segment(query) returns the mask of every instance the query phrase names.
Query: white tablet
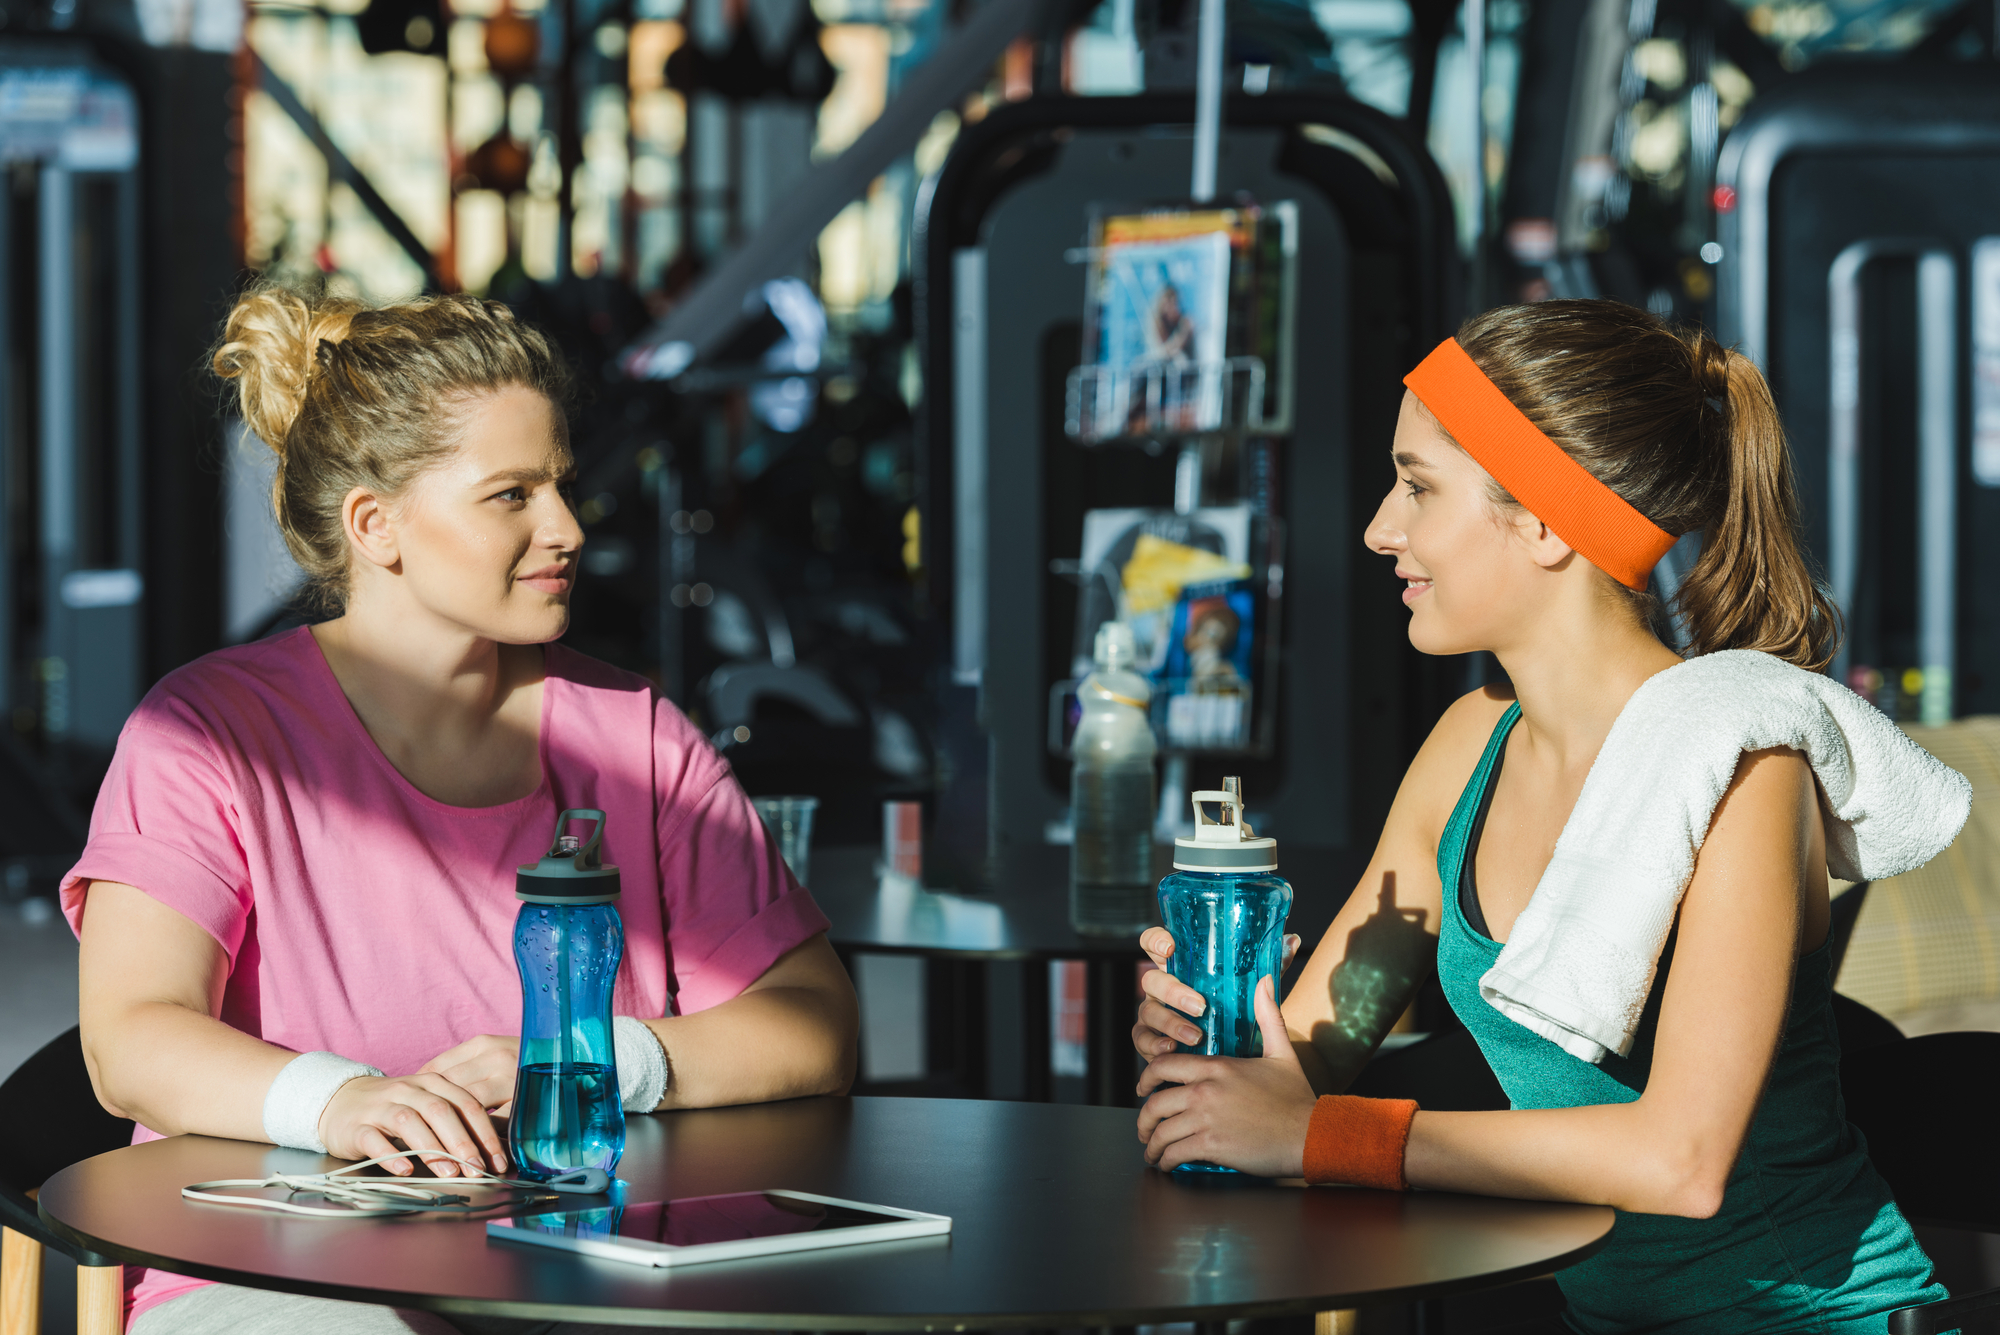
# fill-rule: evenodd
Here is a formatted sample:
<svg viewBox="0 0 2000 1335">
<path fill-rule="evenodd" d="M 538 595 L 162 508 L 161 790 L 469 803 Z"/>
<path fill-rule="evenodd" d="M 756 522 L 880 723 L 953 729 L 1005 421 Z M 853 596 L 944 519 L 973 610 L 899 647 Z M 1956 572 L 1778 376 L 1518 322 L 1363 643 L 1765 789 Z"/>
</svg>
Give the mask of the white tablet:
<svg viewBox="0 0 2000 1335">
<path fill-rule="evenodd" d="M 568 1210 L 489 1221 L 488 1237 L 556 1248 L 639 1265 L 670 1267 L 799 1251 L 950 1234 L 952 1221 L 948 1217 L 785 1190 L 774 1190 Z"/>
</svg>

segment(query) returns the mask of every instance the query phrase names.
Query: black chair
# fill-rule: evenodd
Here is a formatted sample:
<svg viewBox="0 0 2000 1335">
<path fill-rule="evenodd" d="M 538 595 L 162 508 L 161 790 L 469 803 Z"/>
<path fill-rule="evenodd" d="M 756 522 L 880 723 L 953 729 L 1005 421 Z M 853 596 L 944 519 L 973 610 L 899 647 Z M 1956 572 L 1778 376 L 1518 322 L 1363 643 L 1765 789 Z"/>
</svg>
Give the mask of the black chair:
<svg viewBox="0 0 2000 1335">
<path fill-rule="evenodd" d="M 2000 1150 L 1993 1133 L 1993 1111 L 2000 1096 L 2000 1032 L 1935 1033 L 1871 1047 L 1843 1057 L 1841 1080 L 1849 1120 L 1867 1137 L 1869 1156 L 1890 1187 L 1903 1213 L 1915 1223 L 2000 1234 Z M 1958 1328 L 1968 1314 L 2000 1311 L 2000 1288 L 1900 1310 L 1888 1316 L 1889 1335 L 1933 1335 Z"/>
<path fill-rule="evenodd" d="M 108 1113 L 96 1100 L 84 1060 L 78 1029 L 73 1027 L 43 1047 L 0 1085 L 0 1294 L 9 1295 L 9 1306 L 0 1313 L 0 1335 L 39 1335 L 43 1250 L 51 1247 L 77 1262 L 77 1324 L 79 1335 L 121 1335 L 123 1324 L 123 1273 L 120 1264 L 58 1237 L 41 1222 L 33 1196 L 43 1182 L 69 1164 L 130 1144 L 134 1123 Z"/>
</svg>

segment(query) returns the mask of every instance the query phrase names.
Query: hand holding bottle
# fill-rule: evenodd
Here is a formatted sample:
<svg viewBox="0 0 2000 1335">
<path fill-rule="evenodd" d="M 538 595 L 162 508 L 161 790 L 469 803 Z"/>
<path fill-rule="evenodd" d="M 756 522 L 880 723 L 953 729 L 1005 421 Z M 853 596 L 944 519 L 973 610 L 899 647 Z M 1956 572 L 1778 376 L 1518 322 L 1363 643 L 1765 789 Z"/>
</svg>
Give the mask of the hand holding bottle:
<svg viewBox="0 0 2000 1335">
<path fill-rule="evenodd" d="M 1258 981 L 1253 995 L 1255 1018 L 1262 1031 L 1264 1056 L 1242 1058 L 1176 1052 L 1153 1059 L 1143 1074 L 1137 1090 L 1144 1099 L 1136 1130 L 1150 1165 L 1170 1172 L 1185 1165 L 1202 1165 L 1271 1178 L 1302 1176 L 1304 1147 L 1317 1098 L 1291 1045 L 1275 995 L 1275 980 L 1268 975 Z"/>
<path fill-rule="evenodd" d="M 1174 976 L 1168 964 L 1174 950 L 1173 936 L 1163 927 L 1152 927 L 1140 936 L 1140 944 L 1154 966 L 1143 975 L 1141 983 L 1145 995 L 1132 1033 L 1136 1051 L 1148 1061 L 1175 1051 L 1179 1044 L 1199 1042 L 1203 1034 L 1191 1020 L 1201 1018 L 1207 1003 L 1200 993 Z M 1281 974 L 1287 971 L 1302 942 L 1295 933 L 1284 936 Z"/>
</svg>

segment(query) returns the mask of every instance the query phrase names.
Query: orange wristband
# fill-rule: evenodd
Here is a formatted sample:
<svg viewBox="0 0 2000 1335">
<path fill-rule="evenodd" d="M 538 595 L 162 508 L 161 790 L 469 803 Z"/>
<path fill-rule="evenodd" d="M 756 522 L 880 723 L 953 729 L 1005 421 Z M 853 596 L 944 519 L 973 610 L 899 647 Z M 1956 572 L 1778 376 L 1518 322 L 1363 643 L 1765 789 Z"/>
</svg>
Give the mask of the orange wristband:
<svg viewBox="0 0 2000 1335">
<path fill-rule="evenodd" d="M 1311 1184 L 1347 1184 L 1387 1190 L 1408 1190 L 1403 1164 L 1410 1130 L 1418 1105 L 1414 1100 L 1369 1098 L 1357 1096 L 1323 1096 L 1316 1101 L 1304 1148 L 1304 1177 Z"/>
</svg>

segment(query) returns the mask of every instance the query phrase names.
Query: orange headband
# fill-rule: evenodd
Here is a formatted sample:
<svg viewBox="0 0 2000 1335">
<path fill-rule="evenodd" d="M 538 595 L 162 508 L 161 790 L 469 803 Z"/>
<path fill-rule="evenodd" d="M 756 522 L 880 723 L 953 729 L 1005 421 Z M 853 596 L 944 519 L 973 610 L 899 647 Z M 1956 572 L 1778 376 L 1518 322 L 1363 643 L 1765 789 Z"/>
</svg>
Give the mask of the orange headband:
<svg viewBox="0 0 2000 1335">
<path fill-rule="evenodd" d="M 1538 429 L 1475 364 L 1454 339 L 1446 339 L 1403 381 L 1449 434 L 1517 500 L 1581 555 L 1630 589 L 1644 591 L 1650 571 L 1677 541 L 1593 476 Z"/>
</svg>

